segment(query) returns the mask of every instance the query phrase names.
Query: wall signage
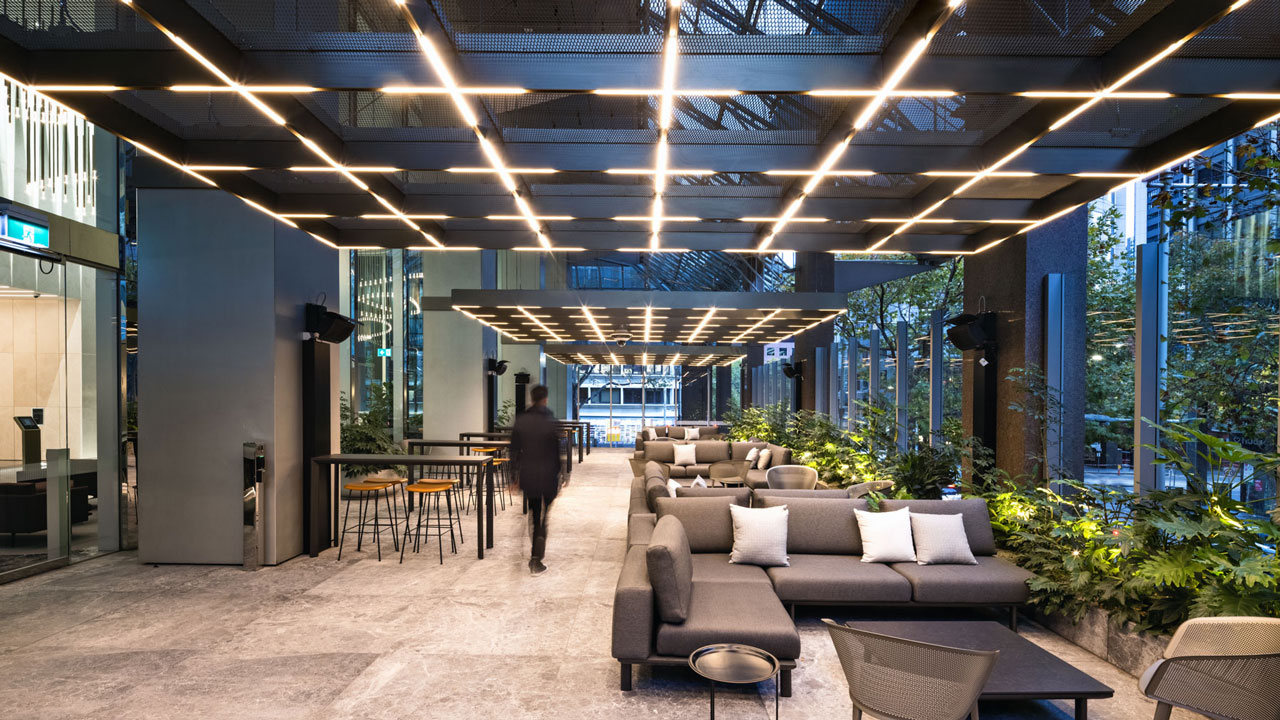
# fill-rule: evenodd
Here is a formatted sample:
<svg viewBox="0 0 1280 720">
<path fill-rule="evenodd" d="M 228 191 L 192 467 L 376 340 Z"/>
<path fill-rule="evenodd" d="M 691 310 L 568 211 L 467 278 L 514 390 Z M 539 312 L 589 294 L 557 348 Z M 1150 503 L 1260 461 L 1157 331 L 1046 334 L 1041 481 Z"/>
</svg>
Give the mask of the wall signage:
<svg viewBox="0 0 1280 720">
<path fill-rule="evenodd" d="M 49 228 L 35 223 L 3 213 L 0 217 L 0 233 L 4 238 L 35 247 L 50 248 L 49 236 Z"/>
</svg>

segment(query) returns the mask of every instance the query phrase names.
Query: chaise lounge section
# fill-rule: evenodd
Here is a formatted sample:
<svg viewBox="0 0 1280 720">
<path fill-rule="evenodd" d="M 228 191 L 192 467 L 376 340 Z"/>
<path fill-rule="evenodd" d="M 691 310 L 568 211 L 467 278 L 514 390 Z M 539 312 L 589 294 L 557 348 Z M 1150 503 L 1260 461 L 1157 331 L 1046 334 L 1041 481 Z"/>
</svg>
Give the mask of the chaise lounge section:
<svg viewBox="0 0 1280 720">
<path fill-rule="evenodd" d="M 797 605 L 976 607 L 1008 609 L 1011 628 L 1016 626 L 1016 612 L 1029 598 L 1028 582 L 1034 574 L 998 557 L 985 500 L 882 500 L 882 512 L 907 508 L 914 513 L 960 515 L 976 565 L 930 565 L 862 562 L 862 543 L 854 511 L 869 509 L 866 500 L 811 494 L 831 491 L 733 491 L 709 489 L 674 498 L 656 494 L 651 500 L 655 513 L 635 513 L 629 520 L 629 544 L 615 595 L 613 623 L 613 655 L 622 666 L 622 689 L 631 690 L 632 667 L 637 664 L 685 665 L 689 653 L 702 645 L 720 642 L 746 643 L 772 652 L 784 665 L 779 689 L 787 696 L 790 691 L 790 671 L 800 654 L 793 619 Z M 787 566 L 763 568 L 729 563 L 734 540 L 730 505 L 788 506 Z M 663 603 L 682 597 L 688 584 L 687 614 L 663 613 Z"/>
</svg>

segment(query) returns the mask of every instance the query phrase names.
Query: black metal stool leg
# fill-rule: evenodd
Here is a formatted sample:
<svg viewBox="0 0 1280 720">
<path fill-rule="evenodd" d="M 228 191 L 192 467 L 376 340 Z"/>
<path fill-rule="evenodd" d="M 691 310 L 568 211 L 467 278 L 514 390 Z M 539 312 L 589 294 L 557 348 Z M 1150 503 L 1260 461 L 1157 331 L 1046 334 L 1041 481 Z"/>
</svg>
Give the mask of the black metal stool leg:
<svg viewBox="0 0 1280 720">
<path fill-rule="evenodd" d="M 365 500 L 367 493 L 358 490 L 360 506 L 360 512 L 358 529 L 357 548 L 357 552 L 361 551 L 362 545 L 363 531 L 365 523 L 365 515 L 366 505 Z"/>
<path fill-rule="evenodd" d="M 399 550 L 398 541 L 395 530 L 398 529 L 398 516 L 395 510 L 395 486 L 389 486 L 386 490 L 385 497 L 389 515 L 391 519 L 391 523 L 393 544 L 393 550 Z"/>
<path fill-rule="evenodd" d="M 339 539 L 339 550 L 338 559 L 340 562 L 344 541 L 345 535 L 347 532 L 350 507 L 350 494 L 348 497 L 344 514 L 342 530 Z M 339 494 L 339 500 L 342 498 Z"/>
</svg>

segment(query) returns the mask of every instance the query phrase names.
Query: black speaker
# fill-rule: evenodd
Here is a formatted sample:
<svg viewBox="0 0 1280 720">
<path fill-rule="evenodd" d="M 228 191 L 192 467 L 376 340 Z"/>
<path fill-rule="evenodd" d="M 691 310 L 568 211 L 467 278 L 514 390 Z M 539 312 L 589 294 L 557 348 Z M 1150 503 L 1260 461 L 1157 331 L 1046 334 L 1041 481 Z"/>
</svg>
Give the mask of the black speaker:
<svg viewBox="0 0 1280 720">
<path fill-rule="evenodd" d="M 783 374 L 788 378 L 797 378 L 802 375 L 804 360 L 796 360 L 792 361 L 783 362 L 782 369 Z"/>
<path fill-rule="evenodd" d="M 352 319 L 333 312 L 322 306 L 308 303 L 306 307 L 306 332 L 311 334 L 313 338 L 322 342 L 336 344 L 344 341 L 352 334 L 358 323 Z"/>
<path fill-rule="evenodd" d="M 494 375 L 504 375 L 510 362 L 506 360 L 497 360 L 492 358 L 486 359 L 486 369 Z"/>
<path fill-rule="evenodd" d="M 951 343 L 961 351 L 965 351 L 990 348 L 995 346 L 995 313 L 985 312 L 977 315 L 967 314 L 958 315 L 945 321 L 952 326 L 947 329 L 947 336 Z"/>
</svg>

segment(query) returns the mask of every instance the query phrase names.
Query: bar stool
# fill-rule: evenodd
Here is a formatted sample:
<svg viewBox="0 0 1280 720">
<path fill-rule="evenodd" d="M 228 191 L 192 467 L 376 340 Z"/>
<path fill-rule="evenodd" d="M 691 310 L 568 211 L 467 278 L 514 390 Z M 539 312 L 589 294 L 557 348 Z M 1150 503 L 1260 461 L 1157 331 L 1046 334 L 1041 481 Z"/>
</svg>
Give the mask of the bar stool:
<svg viewBox="0 0 1280 720">
<path fill-rule="evenodd" d="M 375 536 L 379 562 L 381 558 L 380 531 L 382 523 L 379 522 L 377 500 L 380 494 L 387 498 L 389 515 L 392 492 L 388 492 L 393 484 L 386 482 L 355 481 L 344 484 L 343 488 L 351 496 L 355 496 L 360 505 L 358 522 L 354 530 L 349 527 L 349 516 L 352 499 L 348 497 L 340 537 L 338 558 L 340 562 L 346 535 L 353 531 L 357 531 L 357 551 L 360 551 L 365 527 L 371 525 Z M 367 518 L 367 509 L 371 504 L 373 509 L 373 517 L 371 523 Z"/>
<path fill-rule="evenodd" d="M 455 512 L 454 489 L 459 480 L 453 479 L 422 480 L 406 486 L 406 491 L 420 495 L 416 530 L 411 530 L 410 514 L 406 513 L 406 524 L 404 537 L 400 547 L 401 564 L 412 532 L 414 539 L 414 547 L 415 553 L 419 552 L 423 531 L 423 513 L 429 514 L 428 505 L 434 497 L 436 523 L 432 523 L 429 518 L 425 529 L 427 538 L 437 536 L 441 563 L 443 563 L 443 538 L 446 528 L 451 540 L 451 552 L 456 554 L 458 541 L 463 543 L 461 515 Z M 447 521 L 441 518 L 440 498 L 443 494 L 447 507 Z M 455 517 L 457 528 L 457 536 L 456 541 L 454 534 Z"/>
<path fill-rule="evenodd" d="M 478 454 L 487 455 L 493 458 L 495 477 L 498 471 L 497 455 L 499 448 L 486 446 L 484 447 L 475 447 L 471 448 L 472 452 Z M 474 493 L 483 491 L 482 485 L 483 475 L 486 470 L 481 468 L 474 481 L 472 497 L 474 497 Z M 497 496 L 500 502 L 502 511 L 506 509 L 506 495 L 498 492 Z"/>
<path fill-rule="evenodd" d="M 498 485 L 498 489 L 504 500 L 510 499 L 511 491 L 510 492 L 511 482 L 510 471 L 511 465 L 508 457 L 495 457 L 493 460 L 494 466 L 495 478 Z"/>
<path fill-rule="evenodd" d="M 365 477 L 362 482 L 373 484 L 382 484 L 387 490 L 387 495 L 389 499 L 389 508 L 391 533 L 393 541 L 393 549 L 399 550 L 398 529 L 398 507 L 404 507 L 407 516 L 409 512 L 407 492 L 403 489 L 409 484 L 408 478 L 375 476 Z M 400 488 L 400 502 L 397 503 L 395 491 L 396 487 Z"/>
</svg>

